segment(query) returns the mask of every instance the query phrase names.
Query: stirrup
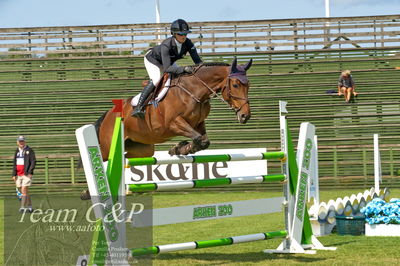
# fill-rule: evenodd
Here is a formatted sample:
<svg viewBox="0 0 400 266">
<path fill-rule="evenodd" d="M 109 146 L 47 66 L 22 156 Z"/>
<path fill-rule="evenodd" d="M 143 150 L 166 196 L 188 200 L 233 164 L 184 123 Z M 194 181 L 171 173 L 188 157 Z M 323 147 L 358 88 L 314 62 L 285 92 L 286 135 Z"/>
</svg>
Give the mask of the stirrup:
<svg viewBox="0 0 400 266">
<path fill-rule="evenodd" d="M 145 114 L 144 110 L 140 110 L 143 108 L 140 108 L 136 107 L 131 114 L 132 117 L 136 117 L 142 119 L 144 119 Z"/>
</svg>

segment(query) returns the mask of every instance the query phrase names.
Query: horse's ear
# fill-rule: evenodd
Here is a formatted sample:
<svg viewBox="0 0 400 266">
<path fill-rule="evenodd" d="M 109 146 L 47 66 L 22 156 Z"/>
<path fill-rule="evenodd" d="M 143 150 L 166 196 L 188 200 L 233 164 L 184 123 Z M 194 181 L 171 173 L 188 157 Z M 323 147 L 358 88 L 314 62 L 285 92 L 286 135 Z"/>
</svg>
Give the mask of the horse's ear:
<svg viewBox="0 0 400 266">
<path fill-rule="evenodd" d="M 244 67 L 245 71 L 246 71 L 251 67 L 252 63 L 253 60 L 251 58 L 250 60 Z"/>
<path fill-rule="evenodd" d="M 237 72 L 237 59 L 236 56 L 232 63 L 231 68 L 231 73 L 233 73 Z"/>
</svg>

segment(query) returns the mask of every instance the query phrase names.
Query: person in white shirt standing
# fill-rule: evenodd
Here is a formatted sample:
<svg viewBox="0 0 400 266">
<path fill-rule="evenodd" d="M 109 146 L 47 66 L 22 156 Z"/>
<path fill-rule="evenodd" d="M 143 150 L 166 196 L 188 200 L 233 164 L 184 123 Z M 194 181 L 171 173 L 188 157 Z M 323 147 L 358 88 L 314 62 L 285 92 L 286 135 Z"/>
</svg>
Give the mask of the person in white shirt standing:
<svg viewBox="0 0 400 266">
<path fill-rule="evenodd" d="M 36 158 L 33 149 L 26 145 L 25 137 L 20 135 L 17 139 L 17 148 L 14 155 L 13 165 L 13 169 L 12 178 L 16 184 L 17 187 L 22 194 L 21 205 L 19 211 L 22 212 L 26 211 L 31 212 L 33 211 L 32 205 L 31 198 L 29 194 L 29 186 L 31 186 L 32 182 L 33 173 L 36 165 Z"/>
</svg>

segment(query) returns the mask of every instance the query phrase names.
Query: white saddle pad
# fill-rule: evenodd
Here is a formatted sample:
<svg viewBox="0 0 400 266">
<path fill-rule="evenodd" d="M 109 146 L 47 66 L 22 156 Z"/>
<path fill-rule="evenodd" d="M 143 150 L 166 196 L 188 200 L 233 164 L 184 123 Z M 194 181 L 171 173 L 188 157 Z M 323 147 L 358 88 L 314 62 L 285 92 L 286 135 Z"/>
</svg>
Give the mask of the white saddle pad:
<svg viewBox="0 0 400 266">
<path fill-rule="evenodd" d="M 170 86 L 171 81 L 171 77 L 170 79 L 169 77 L 165 84 L 163 89 L 159 92 L 155 99 L 156 104 L 162 100 L 165 96 L 166 95 L 168 90 Z M 139 94 L 132 98 L 131 103 L 132 106 L 137 106 L 137 104 L 139 100 L 141 93 L 139 93 Z M 152 104 L 152 101 L 149 101 L 148 104 Z"/>
</svg>

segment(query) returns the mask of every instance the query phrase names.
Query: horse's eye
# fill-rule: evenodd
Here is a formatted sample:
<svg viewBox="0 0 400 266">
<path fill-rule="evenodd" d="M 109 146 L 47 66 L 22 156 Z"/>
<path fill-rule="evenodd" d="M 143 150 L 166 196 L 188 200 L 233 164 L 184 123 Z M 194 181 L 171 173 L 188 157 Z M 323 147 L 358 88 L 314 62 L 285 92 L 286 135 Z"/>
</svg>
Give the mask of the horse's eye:
<svg viewBox="0 0 400 266">
<path fill-rule="evenodd" d="M 238 88 L 240 86 L 237 84 L 233 84 L 234 89 L 235 88 Z"/>
</svg>

